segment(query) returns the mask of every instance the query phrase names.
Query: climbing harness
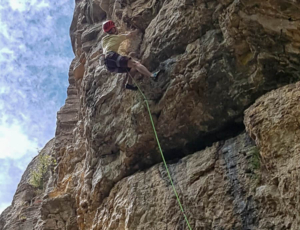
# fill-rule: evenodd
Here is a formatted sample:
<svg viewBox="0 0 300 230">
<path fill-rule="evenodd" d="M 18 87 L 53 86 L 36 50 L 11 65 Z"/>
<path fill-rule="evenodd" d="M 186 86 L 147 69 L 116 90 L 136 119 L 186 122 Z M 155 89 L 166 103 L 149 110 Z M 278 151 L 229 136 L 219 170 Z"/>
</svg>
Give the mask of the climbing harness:
<svg viewBox="0 0 300 230">
<path fill-rule="evenodd" d="M 188 226 L 189 230 L 192 230 L 182 205 L 179 198 L 178 194 L 176 190 L 167 165 L 160 143 L 158 137 L 153 120 L 148 102 L 147 98 L 146 97 L 135 80 L 134 79 L 128 71 L 128 74 L 131 78 L 137 87 L 142 96 L 143 97 L 146 104 L 150 119 L 151 123 L 155 136 L 160 153 L 165 167 L 171 184 L 173 189 L 173 191 L 176 197 L 180 208 L 183 215 Z"/>
</svg>

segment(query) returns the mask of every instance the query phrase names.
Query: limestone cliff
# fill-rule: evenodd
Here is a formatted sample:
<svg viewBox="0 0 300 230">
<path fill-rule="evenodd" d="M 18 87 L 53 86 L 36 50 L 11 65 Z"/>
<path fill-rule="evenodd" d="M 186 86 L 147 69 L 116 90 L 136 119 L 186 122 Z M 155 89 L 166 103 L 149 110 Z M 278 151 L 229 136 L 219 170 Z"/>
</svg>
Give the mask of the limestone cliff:
<svg viewBox="0 0 300 230">
<path fill-rule="evenodd" d="M 70 66 L 68 96 L 65 106 L 58 112 L 56 137 L 45 147 L 52 145 L 48 153 L 57 159 L 57 165 L 49 174 L 47 185 L 42 194 L 37 197 L 26 181 L 26 172 L 21 181 L 12 204 L 0 217 L 0 230 L 30 229 L 43 230 L 57 229 L 82 230 L 188 229 L 177 203 L 156 145 L 145 104 L 139 93 L 125 90 L 123 86 L 125 74 L 112 74 L 98 61 L 101 54 L 101 39 L 104 35 L 101 25 L 104 20 L 111 19 L 115 21 L 121 32 L 138 29 L 137 37 L 123 43 L 119 52 L 125 54 L 134 53 L 134 57 L 152 70 L 164 69 L 157 83 L 138 75 L 134 76 L 148 99 L 161 144 L 169 165 L 170 171 L 192 229 L 239 230 L 300 229 L 299 131 L 300 117 L 299 103 L 300 95 L 300 24 L 300 2 L 296 0 L 148 0 L 119 0 L 77 0 L 70 32 L 71 40 L 75 57 Z M 32 193 L 29 199 L 40 199 L 39 203 L 22 204 L 27 199 L 22 193 Z"/>
</svg>

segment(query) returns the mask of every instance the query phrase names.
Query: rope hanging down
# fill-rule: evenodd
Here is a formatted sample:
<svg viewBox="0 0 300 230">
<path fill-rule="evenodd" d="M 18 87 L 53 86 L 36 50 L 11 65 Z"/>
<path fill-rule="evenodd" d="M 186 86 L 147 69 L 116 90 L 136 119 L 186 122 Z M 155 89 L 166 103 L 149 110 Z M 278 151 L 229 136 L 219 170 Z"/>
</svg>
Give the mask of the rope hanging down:
<svg viewBox="0 0 300 230">
<path fill-rule="evenodd" d="M 145 101 L 149 115 L 152 126 L 155 136 L 160 153 L 165 167 L 170 181 L 175 195 L 177 199 L 179 206 L 183 215 L 188 226 L 189 230 L 192 230 L 182 205 L 179 198 L 178 194 L 176 190 L 172 179 L 166 162 L 163 152 L 161 148 L 157 133 L 155 127 L 151 113 L 147 98 L 145 96 L 141 90 L 139 86 L 129 72 L 128 73 L 128 74 L 131 78 L 137 87 L 138 89 Z"/>
</svg>

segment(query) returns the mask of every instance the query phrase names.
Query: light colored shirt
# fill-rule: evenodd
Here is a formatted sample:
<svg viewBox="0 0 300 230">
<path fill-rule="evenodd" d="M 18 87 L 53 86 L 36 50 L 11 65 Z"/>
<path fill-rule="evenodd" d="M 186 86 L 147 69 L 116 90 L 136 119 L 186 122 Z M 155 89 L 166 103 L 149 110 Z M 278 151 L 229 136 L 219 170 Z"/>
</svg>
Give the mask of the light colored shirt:
<svg viewBox="0 0 300 230">
<path fill-rule="evenodd" d="M 127 36 L 125 35 L 119 34 L 121 35 L 116 35 L 112 34 L 111 36 L 110 34 L 102 38 L 102 45 L 103 53 L 106 54 L 111 51 L 116 52 L 118 52 L 119 47 L 121 43 L 125 40 L 126 40 Z"/>
</svg>

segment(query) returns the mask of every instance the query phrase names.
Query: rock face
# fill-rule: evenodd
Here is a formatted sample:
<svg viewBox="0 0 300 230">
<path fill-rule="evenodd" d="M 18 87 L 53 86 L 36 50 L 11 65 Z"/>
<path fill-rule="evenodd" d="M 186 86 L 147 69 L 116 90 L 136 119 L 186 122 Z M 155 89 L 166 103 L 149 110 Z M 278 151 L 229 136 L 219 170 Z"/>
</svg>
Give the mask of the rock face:
<svg viewBox="0 0 300 230">
<path fill-rule="evenodd" d="M 290 0 L 270 0 L 266 1 L 226 0 L 178 0 L 150 1 L 136 0 L 124 1 L 90 0 L 77 1 L 70 30 L 71 40 L 75 57 L 70 66 L 68 97 L 65 105 L 58 113 L 56 136 L 52 142 L 51 155 L 57 159 L 57 164 L 44 191 L 39 209 L 33 207 L 37 219 L 24 219 L 17 225 L 15 214 L 23 208 L 15 202 L 0 216 L 0 230 L 17 229 L 72 229 L 76 230 L 141 229 L 188 229 L 177 203 L 159 154 L 144 101 L 138 92 L 124 90 L 125 74 L 115 74 L 108 72 L 98 59 L 102 52 L 100 40 L 104 35 L 100 24 L 107 19 L 114 20 L 122 33 L 135 28 L 140 31 L 131 41 L 127 40 L 122 43 L 119 52 L 127 55 L 131 53 L 151 70 L 164 69 L 157 83 L 136 74 L 135 78 L 148 100 L 161 144 L 170 167 L 170 171 L 192 229 L 299 229 L 299 175 L 298 171 L 299 153 L 299 83 L 293 83 L 299 81 L 300 39 L 299 2 Z M 22 179 L 19 188 L 27 182 Z"/>
<path fill-rule="evenodd" d="M 259 229 L 270 229 L 272 225 L 269 223 L 276 223 L 277 229 L 300 229 L 300 216 L 298 215 L 300 207 L 299 199 L 300 177 L 299 166 L 300 154 L 299 136 L 300 128 L 299 130 L 300 112 L 299 108 L 300 92 L 300 81 L 298 83 L 284 87 L 278 90 L 273 91 L 257 100 L 255 104 L 250 107 L 245 113 L 245 122 L 247 129 L 259 148 L 267 172 L 263 177 L 271 182 L 269 185 L 262 185 L 256 189 L 256 195 L 260 201 L 265 204 L 264 210 L 259 210 L 264 217 L 266 223 L 261 224 Z"/>
</svg>

